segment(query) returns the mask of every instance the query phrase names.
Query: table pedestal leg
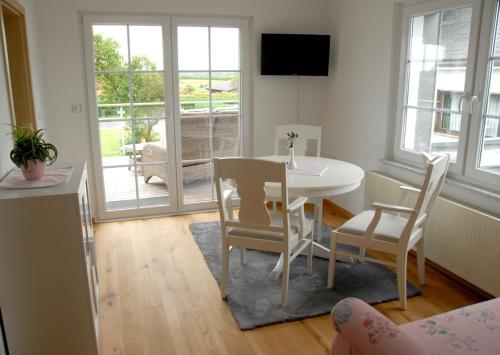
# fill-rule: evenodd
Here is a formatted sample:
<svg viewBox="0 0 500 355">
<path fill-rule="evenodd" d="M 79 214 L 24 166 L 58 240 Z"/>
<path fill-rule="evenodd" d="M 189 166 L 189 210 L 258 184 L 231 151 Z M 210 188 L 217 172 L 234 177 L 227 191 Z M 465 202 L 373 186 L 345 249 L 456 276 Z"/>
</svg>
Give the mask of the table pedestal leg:
<svg viewBox="0 0 500 355">
<path fill-rule="evenodd" d="M 313 251 L 313 256 L 329 260 L 330 256 L 330 249 L 318 243 L 323 239 L 322 230 L 323 199 L 321 198 L 314 201 L 314 219 L 316 223 L 317 227 L 314 232 Z M 283 254 L 281 254 L 279 259 L 275 267 L 272 272 L 272 279 L 278 279 L 282 271 L 283 267 Z M 353 263 L 354 259 L 350 257 L 341 256 L 337 256 L 336 260 Z M 306 255 L 305 249 L 300 255 Z"/>
<path fill-rule="evenodd" d="M 283 254 L 280 254 L 279 260 L 278 261 L 271 274 L 273 279 L 276 280 L 278 279 L 282 271 L 283 267 Z"/>
<path fill-rule="evenodd" d="M 330 256 L 330 249 L 316 242 L 313 242 L 313 256 L 329 260 Z M 277 280 L 281 274 L 283 267 L 283 254 L 281 254 L 279 259 L 271 274 L 273 279 Z M 336 260 L 344 262 L 353 263 L 354 259 L 350 257 L 344 256 L 337 256 Z M 306 251 L 302 251 L 301 255 L 306 255 Z M 313 263 L 314 266 L 314 260 Z"/>
<path fill-rule="evenodd" d="M 314 256 L 329 260 L 330 256 L 330 249 L 316 242 L 313 242 L 313 254 Z M 306 255 L 304 252 L 303 255 Z"/>
</svg>

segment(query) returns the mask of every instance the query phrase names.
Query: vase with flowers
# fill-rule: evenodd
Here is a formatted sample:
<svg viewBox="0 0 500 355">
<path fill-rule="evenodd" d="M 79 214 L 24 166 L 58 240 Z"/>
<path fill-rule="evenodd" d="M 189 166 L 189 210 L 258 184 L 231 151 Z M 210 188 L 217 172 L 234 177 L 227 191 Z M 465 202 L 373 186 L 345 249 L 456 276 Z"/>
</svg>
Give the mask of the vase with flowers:
<svg viewBox="0 0 500 355">
<path fill-rule="evenodd" d="M 295 141 L 299 136 L 297 132 L 290 131 L 292 132 L 287 133 L 288 141 L 288 149 L 290 154 L 289 159 L 288 166 L 287 164 L 288 169 L 296 169 L 298 166 L 295 160 L 294 151 Z"/>
</svg>

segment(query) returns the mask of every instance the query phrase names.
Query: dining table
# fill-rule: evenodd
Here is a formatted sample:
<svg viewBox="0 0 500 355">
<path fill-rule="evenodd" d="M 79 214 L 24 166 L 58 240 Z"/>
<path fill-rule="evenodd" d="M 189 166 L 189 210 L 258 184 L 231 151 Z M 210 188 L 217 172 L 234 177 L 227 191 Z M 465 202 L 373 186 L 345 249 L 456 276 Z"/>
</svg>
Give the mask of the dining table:
<svg viewBox="0 0 500 355">
<path fill-rule="evenodd" d="M 314 219 L 317 226 L 314 231 L 313 252 L 315 256 L 328 259 L 330 255 L 330 250 L 318 242 L 323 238 L 322 231 L 322 213 L 323 199 L 327 199 L 356 190 L 361 184 L 365 175 L 363 169 L 351 163 L 339 160 L 329 158 L 312 156 L 296 156 L 295 160 L 298 166 L 297 171 L 287 171 L 287 177 L 288 197 L 291 199 L 303 196 L 308 198 L 308 200 L 314 204 Z M 267 183 L 265 187 L 266 195 L 271 199 L 278 199 L 281 195 L 279 184 L 273 183 Z M 279 162 L 288 162 L 290 157 L 282 155 L 259 156 L 257 159 Z M 281 272 L 282 268 L 282 256 L 273 271 L 273 277 L 277 278 Z"/>
</svg>

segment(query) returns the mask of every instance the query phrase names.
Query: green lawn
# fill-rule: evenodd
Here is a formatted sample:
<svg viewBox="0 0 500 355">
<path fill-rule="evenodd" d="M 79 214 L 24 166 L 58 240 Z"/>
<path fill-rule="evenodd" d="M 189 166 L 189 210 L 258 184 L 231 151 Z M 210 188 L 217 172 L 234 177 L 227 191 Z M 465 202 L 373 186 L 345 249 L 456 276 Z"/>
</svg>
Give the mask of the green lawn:
<svg viewBox="0 0 500 355">
<path fill-rule="evenodd" d="M 101 152 L 103 157 L 123 156 L 123 153 L 121 147 L 122 142 L 120 133 L 122 129 L 116 128 L 101 128 L 100 132 L 101 142 Z"/>
</svg>

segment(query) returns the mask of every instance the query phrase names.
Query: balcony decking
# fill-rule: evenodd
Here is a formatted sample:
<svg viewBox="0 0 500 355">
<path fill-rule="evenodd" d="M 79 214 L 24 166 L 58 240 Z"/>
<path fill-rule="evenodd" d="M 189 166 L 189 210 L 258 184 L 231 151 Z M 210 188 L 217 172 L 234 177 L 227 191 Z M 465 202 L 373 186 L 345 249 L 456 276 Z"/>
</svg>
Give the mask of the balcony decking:
<svg viewBox="0 0 500 355">
<path fill-rule="evenodd" d="M 106 203 L 109 210 L 133 209 L 138 207 L 136 198 L 134 168 L 128 169 L 128 167 L 119 167 L 115 168 L 104 169 L 104 178 L 106 194 Z M 168 186 L 164 181 L 157 177 L 152 177 L 147 184 L 142 176 L 139 172 L 137 181 L 139 198 L 139 207 L 165 206 L 170 204 L 170 196 Z M 210 177 L 205 178 L 191 179 L 184 182 L 184 202 L 188 203 L 212 200 L 212 187 Z"/>
</svg>

